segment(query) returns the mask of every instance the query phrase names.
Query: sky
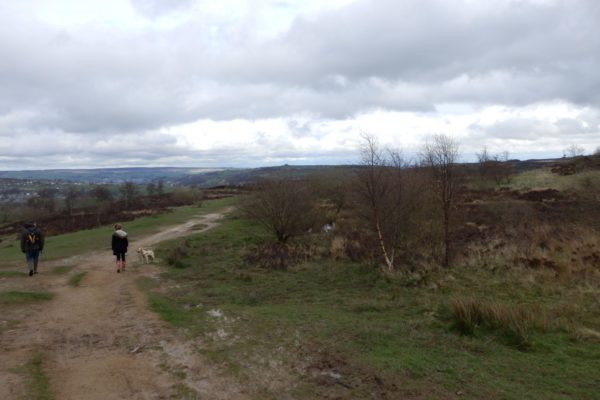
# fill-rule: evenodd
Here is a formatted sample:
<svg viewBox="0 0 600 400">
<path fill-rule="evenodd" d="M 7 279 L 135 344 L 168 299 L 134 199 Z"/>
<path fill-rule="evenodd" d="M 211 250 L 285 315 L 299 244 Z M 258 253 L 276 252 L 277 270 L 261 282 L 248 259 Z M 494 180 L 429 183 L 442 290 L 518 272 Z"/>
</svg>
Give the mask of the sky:
<svg viewBox="0 0 600 400">
<path fill-rule="evenodd" d="M 578 147 L 588 155 L 600 147 L 600 1 L 589 0 L 185 0 L 0 0 L 0 170 L 143 166 L 252 167 L 276 165 L 343 164 L 359 162 L 363 134 L 374 135 L 381 146 L 401 150 L 407 158 L 414 158 L 431 135 L 444 134 L 453 137 L 460 145 L 461 158 L 469 162 L 485 146 L 492 155 L 507 152 L 515 159 L 561 157 L 567 148 Z"/>
</svg>

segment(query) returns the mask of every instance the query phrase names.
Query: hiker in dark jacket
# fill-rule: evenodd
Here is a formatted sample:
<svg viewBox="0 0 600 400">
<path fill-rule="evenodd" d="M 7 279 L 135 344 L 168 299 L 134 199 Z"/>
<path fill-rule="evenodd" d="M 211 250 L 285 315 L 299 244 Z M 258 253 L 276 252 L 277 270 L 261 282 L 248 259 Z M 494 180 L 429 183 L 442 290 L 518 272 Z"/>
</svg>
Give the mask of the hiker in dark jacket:
<svg viewBox="0 0 600 400">
<path fill-rule="evenodd" d="M 121 224 L 115 224 L 114 226 L 115 230 L 112 236 L 112 247 L 113 253 L 116 257 L 117 274 L 123 270 L 124 272 L 126 265 L 125 254 L 127 253 L 128 243 L 127 233 L 123 230 Z"/>
<path fill-rule="evenodd" d="M 26 260 L 29 271 L 29 276 L 31 276 L 38 273 L 38 266 L 39 256 L 44 247 L 44 236 L 41 231 L 37 226 L 36 222 L 27 222 L 24 226 L 20 239 L 21 249 L 26 256 Z"/>
</svg>

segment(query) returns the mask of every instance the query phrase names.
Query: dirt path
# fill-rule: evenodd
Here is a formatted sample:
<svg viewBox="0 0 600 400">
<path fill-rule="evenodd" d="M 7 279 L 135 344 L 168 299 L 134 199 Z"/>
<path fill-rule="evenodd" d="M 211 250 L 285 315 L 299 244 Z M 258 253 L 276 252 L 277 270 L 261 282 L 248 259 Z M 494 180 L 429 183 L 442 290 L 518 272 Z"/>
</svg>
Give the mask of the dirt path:
<svg viewBox="0 0 600 400">
<path fill-rule="evenodd" d="M 21 278 L 22 286 L 19 290 L 47 290 L 55 293 L 55 298 L 47 303 L 24 307 L 16 327 L 4 331 L 0 337 L 0 399 L 18 399 L 26 394 L 27 381 L 21 367 L 36 355 L 42 356 L 44 373 L 48 376 L 50 390 L 56 399 L 64 400 L 115 399 L 168 399 L 175 398 L 196 399 L 246 399 L 241 388 L 214 368 L 203 362 L 197 351 L 202 343 L 185 339 L 167 326 L 147 308 L 145 296 L 136 288 L 135 281 L 141 276 L 156 278 L 159 272 L 157 267 L 150 265 L 134 265 L 135 249 L 141 246 L 151 246 L 163 240 L 189 234 L 192 227 L 203 224 L 204 228 L 193 233 L 199 233 L 215 227 L 222 215 L 210 214 L 130 243 L 130 261 L 126 272 L 117 275 L 112 254 L 96 252 L 70 259 L 76 265 L 72 273 L 87 272 L 78 288 L 67 285 L 68 276 L 56 276 L 41 268 L 41 273 L 32 278 Z"/>
</svg>

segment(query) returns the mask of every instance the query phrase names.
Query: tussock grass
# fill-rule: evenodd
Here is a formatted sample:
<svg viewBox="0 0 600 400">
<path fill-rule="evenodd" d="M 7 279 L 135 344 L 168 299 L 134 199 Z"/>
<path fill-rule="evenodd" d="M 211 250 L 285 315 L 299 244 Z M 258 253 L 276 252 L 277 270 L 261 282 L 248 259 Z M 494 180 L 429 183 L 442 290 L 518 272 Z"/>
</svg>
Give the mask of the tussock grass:
<svg viewBox="0 0 600 400">
<path fill-rule="evenodd" d="M 21 304 L 34 302 L 51 300 L 54 296 L 54 294 L 47 292 L 31 292 L 11 291 L 6 292 L 0 292 L 0 304 Z"/>
<path fill-rule="evenodd" d="M 510 344 L 521 350 L 527 350 L 531 348 L 530 334 L 531 330 L 540 325 L 533 312 L 521 306 L 508 305 L 495 302 L 487 302 L 472 298 L 465 299 L 454 299 L 450 302 L 452 311 L 453 323 L 453 328 L 465 335 L 474 335 L 477 329 L 481 328 L 500 333 Z"/>
</svg>

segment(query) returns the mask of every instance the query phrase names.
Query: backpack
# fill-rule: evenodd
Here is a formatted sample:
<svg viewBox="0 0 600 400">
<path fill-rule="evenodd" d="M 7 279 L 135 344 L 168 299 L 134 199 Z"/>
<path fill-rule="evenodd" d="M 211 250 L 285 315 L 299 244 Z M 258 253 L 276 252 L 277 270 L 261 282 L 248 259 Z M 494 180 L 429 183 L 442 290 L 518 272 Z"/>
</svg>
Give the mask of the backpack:
<svg viewBox="0 0 600 400">
<path fill-rule="evenodd" d="M 27 235 L 27 239 L 26 239 L 28 244 L 32 244 L 32 245 L 38 242 L 39 242 L 39 234 L 36 232 L 28 234 Z"/>
<path fill-rule="evenodd" d="M 29 248 L 34 248 L 39 246 L 41 242 L 41 239 L 40 232 L 36 230 L 36 231 L 32 232 L 28 232 L 26 235 L 25 241 Z"/>
</svg>

